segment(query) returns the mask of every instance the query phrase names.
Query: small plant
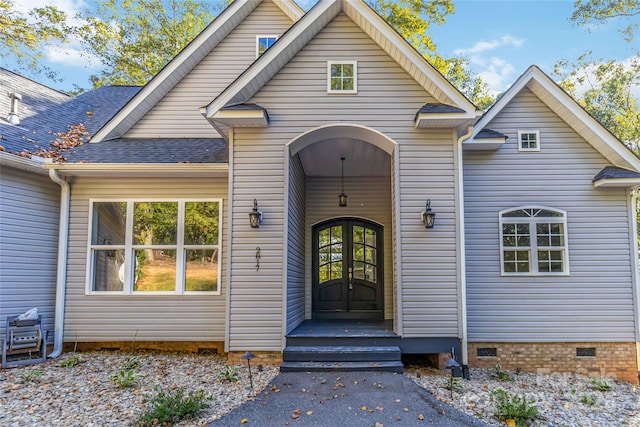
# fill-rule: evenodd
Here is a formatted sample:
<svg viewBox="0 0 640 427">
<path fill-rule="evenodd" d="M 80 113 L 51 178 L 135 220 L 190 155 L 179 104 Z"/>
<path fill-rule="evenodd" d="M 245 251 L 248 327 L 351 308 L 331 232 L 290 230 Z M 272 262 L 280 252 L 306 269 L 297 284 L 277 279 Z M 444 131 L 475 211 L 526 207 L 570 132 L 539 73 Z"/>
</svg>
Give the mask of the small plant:
<svg viewBox="0 0 640 427">
<path fill-rule="evenodd" d="M 457 377 L 450 377 L 447 381 L 444 387 L 444 388 L 448 390 L 453 391 L 460 393 L 463 391 L 463 387 L 462 383 L 461 378 Z"/>
<path fill-rule="evenodd" d="M 122 370 L 117 373 L 110 376 L 110 380 L 116 384 L 120 388 L 126 388 L 130 387 L 135 384 L 135 382 L 144 375 L 135 373 L 133 369 L 127 370 Z"/>
<path fill-rule="evenodd" d="M 191 391 L 186 395 L 183 387 L 172 392 L 166 393 L 162 390 L 156 387 L 156 394 L 150 398 L 148 409 L 136 420 L 136 425 L 144 427 L 149 426 L 166 425 L 171 425 L 208 407 L 209 405 L 206 401 L 212 399 L 205 397 L 204 390 Z"/>
<path fill-rule="evenodd" d="M 238 382 L 238 376 L 239 372 L 237 367 L 226 365 L 224 369 L 220 372 L 219 377 L 224 380 L 224 381 L 233 383 Z"/>
<path fill-rule="evenodd" d="M 495 374 L 500 381 L 514 381 L 514 380 L 513 376 L 506 372 L 501 369 L 501 365 L 500 364 L 496 364 L 495 369 Z"/>
<path fill-rule="evenodd" d="M 61 367 L 70 368 L 71 368 L 78 365 L 78 364 L 83 363 L 83 361 L 80 355 L 74 354 L 69 357 L 61 362 L 60 365 Z"/>
<path fill-rule="evenodd" d="M 592 379 L 588 386 L 588 388 L 595 390 L 604 392 L 609 391 L 613 388 L 612 387 L 608 380 L 605 378 L 601 378 L 599 379 Z"/>
<path fill-rule="evenodd" d="M 22 382 L 27 383 L 35 380 L 40 378 L 43 374 L 43 372 L 38 370 L 34 371 L 32 371 L 28 373 L 24 373 L 20 375 L 20 378 L 24 381 Z"/>
<path fill-rule="evenodd" d="M 499 421 L 506 422 L 509 420 L 514 420 L 517 426 L 525 426 L 534 421 L 539 417 L 539 412 L 536 405 L 527 401 L 526 396 L 513 395 L 502 389 L 498 389 L 491 393 L 491 397 L 495 404 L 495 409 L 494 414 Z"/>
<path fill-rule="evenodd" d="M 595 405 L 597 401 L 597 397 L 595 394 L 591 393 L 585 393 L 581 396 L 580 401 L 581 403 L 589 406 L 593 406 Z"/>
<path fill-rule="evenodd" d="M 133 370 L 139 367 L 140 365 L 140 359 L 136 356 L 132 356 L 134 357 L 129 358 L 127 362 L 124 365 L 124 369 L 127 370 Z"/>
</svg>

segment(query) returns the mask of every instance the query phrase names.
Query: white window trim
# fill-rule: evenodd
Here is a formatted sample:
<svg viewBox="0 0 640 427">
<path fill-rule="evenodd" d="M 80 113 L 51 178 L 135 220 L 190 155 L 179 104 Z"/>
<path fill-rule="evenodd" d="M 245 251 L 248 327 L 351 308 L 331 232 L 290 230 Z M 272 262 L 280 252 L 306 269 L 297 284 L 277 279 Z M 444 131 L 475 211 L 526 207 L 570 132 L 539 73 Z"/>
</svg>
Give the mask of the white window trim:
<svg viewBox="0 0 640 427">
<path fill-rule="evenodd" d="M 260 56 L 259 49 L 259 40 L 262 38 L 273 38 L 277 41 L 279 37 L 279 35 L 269 34 L 270 35 L 261 34 L 256 36 L 255 51 L 255 55 L 256 59 Z"/>
<path fill-rule="evenodd" d="M 357 94 L 358 88 L 358 72 L 357 61 L 349 60 L 327 60 L 327 94 Z M 354 90 L 331 90 L 331 67 L 335 64 L 345 65 L 343 64 L 353 65 L 354 75 Z"/>
<path fill-rule="evenodd" d="M 500 264 L 501 276 L 570 276 L 569 261 L 569 249 L 567 219 L 567 212 L 559 209 L 538 205 L 527 205 L 507 209 L 500 211 L 498 215 L 499 221 L 499 230 Z M 530 226 L 530 241 L 529 272 L 504 272 L 503 223 L 514 224 L 523 223 L 535 225 L 537 223 L 558 223 L 563 224 L 564 236 L 564 246 L 558 246 L 558 250 L 562 250 L 563 256 L 563 272 L 538 272 L 537 244 L 534 240 L 536 236 L 536 232 L 535 227 Z M 562 217 L 536 217 L 546 219 L 543 221 L 528 217 L 509 217 L 503 218 L 503 214 L 514 211 L 522 210 L 525 209 L 537 209 L 546 210 L 559 213 L 563 215 Z"/>
<path fill-rule="evenodd" d="M 540 134 L 539 130 L 522 130 L 518 131 L 518 135 L 517 142 L 519 152 L 539 152 L 541 143 L 540 142 Z M 523 148 L 522 145 L 522 139 L 521 139 L 523 134 L 536 134 L 536 148 Z"/>
<path fill-rule="evenodd" d="M 117 199 L 89 199 L 89 218 L 87 230 L 86 278 L 85 295 L 134 295 L 138 296 L 143 295 L 221 295 L 221 277 L 220 273 L 222 261 L 223 200 L 219 198 L 159 198 L 155 199 L 135 198 L 119 198 Z M 99 250 L 120 249 L 125 251 L 125 259 L 132 259 L 134 247 L 132 237 L 134 203 L 141 203 L 154 202 L 178 202 L 178 209 L 177 240 L 175 245 L 176 255 L 176 274 L 177 282 L 175 291 L 133 291 L 133 282 L 129 279 L 123 284 L 123 291 L 92 291 L 93 270 L 94 266 L 93 257 L 93 250 Z M 184 245 L 184 207 L 186 202 L 217 202 L 219 211 L 218 216 L 218 244 L 214 245 Z M 200 248 L 211 246 L 211 249 L 218 248 L 217 277 L 217 291 L 185 291 L 184 263 L 183 258 L 185 249 L 192 249 L 193 246 Z M 125 245 L 92 245 L 92 233 L 94 229 L 96 220 L 93 216 L 93 205 L 100 202 L 127 203 L 125 239 Z M 125 277 L 131 278 L 131 262 L 125 262 Z M 169 246 L 166 245 L 152 245 L 145 248 L 162 249 Z M 174 245 L 170 245 L 172 250 Z"/>
</svg>

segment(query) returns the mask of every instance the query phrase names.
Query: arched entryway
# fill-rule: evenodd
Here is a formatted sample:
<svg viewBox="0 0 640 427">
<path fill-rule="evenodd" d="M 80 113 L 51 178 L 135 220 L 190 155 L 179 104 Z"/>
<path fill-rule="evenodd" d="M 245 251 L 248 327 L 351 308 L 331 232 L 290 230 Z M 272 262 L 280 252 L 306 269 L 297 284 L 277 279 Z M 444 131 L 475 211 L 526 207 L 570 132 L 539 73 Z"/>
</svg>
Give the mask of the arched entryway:
<svg viewBox="0 0 640 427">
<path fill-rule="evenodd" d="M 312 294 L 312 318 L 317 319 L 384 319 L 383 303 L 384 259 L 383 227 L 373 222 L 355 218 L 335 218 L 313 226 Z"/>
<path fill-rule="evenodd" d="M 306 319 L 359 319 L 394 320 L 397 304 L 393 263 L 396 246 L 393 240 L 395 195 L 397 194 L 397 143 L 382 133 L 364 125 L 340 123 L 320 126 L 303 133 L 292 139 L 286 147 L 288 185 L 287 254 L 287 333 Z M 339 206 L 338 195 L 344 190 L 348 196 L 347 206 Z M 338 244 L 332 230 L 341 235 Z M 342 244 L 339 252 L 331 252 Z M 370 241 L 365 240 L 368 229 Z M 370 239 L 375 234 L 375 245 Z M 364 233 L 365 242 L 359 238 Z"/>
</svg>

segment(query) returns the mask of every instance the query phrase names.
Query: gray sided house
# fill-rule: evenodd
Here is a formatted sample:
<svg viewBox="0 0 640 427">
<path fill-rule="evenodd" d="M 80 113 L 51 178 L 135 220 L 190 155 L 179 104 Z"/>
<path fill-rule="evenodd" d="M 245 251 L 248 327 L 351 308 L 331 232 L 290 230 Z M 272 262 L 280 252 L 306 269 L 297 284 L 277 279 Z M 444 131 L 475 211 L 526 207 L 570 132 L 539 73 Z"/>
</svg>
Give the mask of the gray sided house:
<svg viewBox="0 0 640 427">
<path fill-rule="evenodd" d="M 484 115 L 363 1 L 322 0 L 306 14 L 290 0 L 236 0 L 142 89 L 92 133 L 91 141 L 65 154 L 65 160 L 43 166 L 62 178 L 70 190 L 60 205 L 69 207 L 56 295 L 65 297 L 59 308 L 62 342 L 107 349 L 135 341 L 140 346 L 226 351 L 233 362 L 248 350 L 266 359 L 282 361 L 282 370 L 312 369 L 311 361 L 339 362 L 342 367 L 401 369 L 400 354 L 454 354 L 461 364 L 569 372 L 582 371 L 637 381 L 638 305 L 634 188 L 640 184 L 640 161 L 534 65 Z"/>
<path fill-rule="evenodd" d="M 0 67 L 0 339 L 4 339 L 6 316 L 20 314 L 35 307 L 43 317 L 43 328 L 48 332 L 47 343 L 53 343 L 56 326 L 56 314 L 57 275 L 65 270 L 58 267 L 60 263 L 66 262 L 66 257 L 59 258 L 60 231 L 67 225 L 60 225 L 60 216 L 65 210 L 61 203 L 61 187 L 55 173 L 48 170 L 42 152 L 52 150 L 51 143 L 57 139 L 55 133 L 67 132 L 72 125 L 83 124 L 90 133 L 100 128 L 139 88 L 104 88 L 81 95 L 75 98 L 45 86 Z"/>
</svg>

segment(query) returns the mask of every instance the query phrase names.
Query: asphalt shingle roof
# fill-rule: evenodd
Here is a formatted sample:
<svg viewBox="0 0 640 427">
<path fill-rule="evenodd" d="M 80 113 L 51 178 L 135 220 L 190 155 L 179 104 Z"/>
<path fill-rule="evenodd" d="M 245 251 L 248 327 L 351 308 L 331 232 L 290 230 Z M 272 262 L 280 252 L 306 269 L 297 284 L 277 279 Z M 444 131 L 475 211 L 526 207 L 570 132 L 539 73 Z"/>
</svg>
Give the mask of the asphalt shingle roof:
<svg viewBox="0 0 640 427">
<path fill-rule="evenodd" d="M 509 137 L 508 136 L 499 132 L 491 130 L 492 129 L 482 129 L 475 137 L 475 139 L 496 138 L 503 138 L 507 139 Z"/>
<path fill-rule="evenodd" d="M 463 109 L 449 105 L 440 103 L 428 103 L 420 108 L 419 113 L 466 113 Z"/>
<path fill-rule="evenodd" d="M 139 139 L 121 139 L 91 143 L 87 143 L 69 150 L 64 153 L 66 159 L 65 163 L 100 163 L 104 164 L 115 163 L 228 163 L 228 147 L 226 141 L 220 138 L 210 139 L 179 139 L 175 138 L 159 139 Z"/>
<path fill-rule="evenodd" d="M 75 98 L 14 73 L 0 67 L 0 144 L 8 152 L 36 152 L 42 149 L 49 149 L 50 143 L 56 140 L 55 133 L 65 132 L 69 130 L 69 126 L 84 123 L 90 134 L 94 133 L 101 127 L 139 91 L 141 87 L 104 87 L 81 94 Z M 20 94 L 22 98 L 18 105 L 18 116 L 21 122 L 17 126 L 9 124 L 6 119 L 11 109 L 11 98 L 7 95 L 14 92 Z"/>
<path fill-rule="evenodd" d="M 640 178 L 640 173 L 617 167 L 612 166 L 608 166 L 598 173 L 593 179 L 593 181 L 596 181 L 604 179 L 613 179 L 636 178 Z"/>
</svg>

